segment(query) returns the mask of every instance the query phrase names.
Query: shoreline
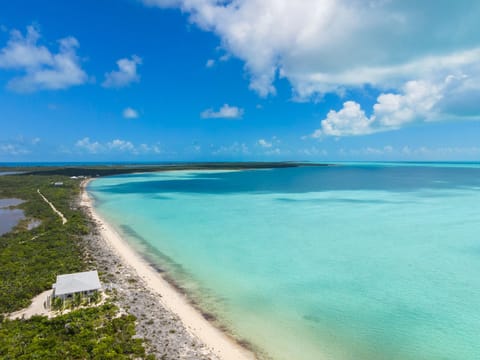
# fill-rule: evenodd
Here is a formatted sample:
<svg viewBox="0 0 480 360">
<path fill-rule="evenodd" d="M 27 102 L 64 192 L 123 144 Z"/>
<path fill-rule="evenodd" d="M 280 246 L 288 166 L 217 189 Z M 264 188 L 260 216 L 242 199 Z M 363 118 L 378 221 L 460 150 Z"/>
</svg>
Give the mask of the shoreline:
<svg viewBox="0 0 480 360">
<path fill-rule="evenodd" d="M 89 179 L 81 183 L 80 205 L 86 208 L 88 215 L 92 218 L 105 245 L 109 246 L 125 266 L 132 268 L 148 289 L 150 291 L 157 295 L 157 301 L 165 308 L 177 316 L 191 336 L 199 340 L 214 355 L 220 359 L 231 360 L 255 360 L 256 356 L 249 350 L 243 347 L 224 332 L 216 327 L 203 316 L 201 312 L 192 305 L 184 294 L 180 292 L 171 284 L 149 263 L 128 244 L 114 228 L 97 213 L 93 205 L 93 201 L 86 190 L 88 183 L 93 179 Z"/>
</svg>

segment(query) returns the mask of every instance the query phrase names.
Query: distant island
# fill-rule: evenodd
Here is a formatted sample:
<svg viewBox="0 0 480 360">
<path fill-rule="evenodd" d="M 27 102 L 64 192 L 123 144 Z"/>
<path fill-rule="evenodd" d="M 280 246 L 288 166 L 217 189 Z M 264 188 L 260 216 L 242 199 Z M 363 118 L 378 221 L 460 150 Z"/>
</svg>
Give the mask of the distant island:
<svg viewBox="0 0 480 360">
<path fill-rule="evenodd" d="M 54 175 L 77 176 L 89 176 L 91 177 L 133 173 L 152 172 L 182 170 L 238 170 L 257 169 L 280 168 L 305 167 L 333 166 L 330 164 L 323 164 L 307 162 L 289 161 L 283 162 L 189 162 L 157 164 L 131 163 L 120 164 L 116 163 L 108 164 L 110 163 L 91 165 L 78 165 L 74 163 L 67 165 L 58 166 L 45 163 L 40 166 L 29 163 L 24 166 L 17 164 L 10 166 L 7 164 L 0 164 L 0 172 L 11 173 L 9 172 L 38 175 Z"/>
</svg>

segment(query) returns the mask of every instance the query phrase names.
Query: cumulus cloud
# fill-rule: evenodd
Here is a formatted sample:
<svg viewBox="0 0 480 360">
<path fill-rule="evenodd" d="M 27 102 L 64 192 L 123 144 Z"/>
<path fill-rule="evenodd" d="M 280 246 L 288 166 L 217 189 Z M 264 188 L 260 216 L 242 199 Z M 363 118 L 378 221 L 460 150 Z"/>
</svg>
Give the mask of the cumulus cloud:
<svg viewBox="0 0 480 360">
<path fill-rule="evenodd" d="M 453 117 L 445 111 L 445 99 L 450 99 L 458 89 L 465 86 L 466 78 L 457 78 L 449 76 L 441 82 L 434 83 L 425 81 L 409 81 L 396 93 L 383 93 L 378 96 L 371 115 L 367 116 L 359 104 L 353 101 L 348 101 L 343 104 L 343 108 L 337 111 L 333 110 L 329 111 L 326 118 L 321 121 L 321 128 L 314 132 L 313 137 L 320 137 L 324 135 L 337 136 L 363 135 L 383 131 L 397 129 L 409 123 L 416 121 L 435 121 Z M 471 118 L 478 117 L 478 115 L 471 116 Z"/>
<path fill-rule="evenodd" d="M 259 139 L 258 142 L 259 145 L 264 148 L 271 148 L 273 146 L 272 142 L 268 142 L 267 140 L 263 139 Z"/>
<path fill-rule="evenodd" d="M 135 119 L 139 117 L 139 116 L 138 112 L 134 109 L 130 107 L 128 107 L 124 109 L 122 113 L 123 117 L 127 119 Z"/>
<path fill-rule="evenodd" d="M 214 118 L 234 119 L 238 119 L 242 117 L 244 112 L 245 111 L 241 108 L 235 106 L 231 106 L 227 104 L 225 104 L 217 111 L 211 108 L 206 110 L 201 113 L 201 118 L 205 119 Z"/>
<path fill-rule="evenodd" d="M 119 139 L 115 139 L 110 142 L 107 143 L 107 147 L 110 149 L 119 151 L 123 152 L 127 151 L 131 152 L 135 150 L 135 146 L 129 141 L 127 141 Z"/>
<path fill-rule="evenodd" d="M 30 154 L 38 151 L 38 147 L 41 141 L 40 137 L 35 137 L 31 138 L 22 136 L 24 135 L 20 135 L 12 139 L 5 141 L 0 141 L 0 155 L 6 155 L 8 160 L 8 156 L 20 156 Z"/>
<path fill-rule="evenodd" d="M 343 104 L 343 108 L 338 111 L 330 110 L 326 118 L 321 123 L 322 129 L 317 131 L 312 135 L 319 138 L 322 134 L 338 136 L 368 134 L 373 132 L 370 124 L 375 120 L 366 116 L 364 111 L 361 108 L 359 104 L 353 101 L 348 101 Z"/>
<path fill-rule="evenodd" d="M 206 0 L 143 0 L 148 6 L 177 7 L 190 15 L 190 21 L 205 30 L 215 32 L 221 39 L 222 45 L 228 52 L 245 61 L 247 69 L 251 76 L 251 87 L 264 95 L 274 91 L 272 84 L 277 74 L 290 80 L 299 93 L 305 95 L 317 91 L 321 92 L 336 88 L 340 85 L 372 83 L 414 78 L 426 68 L 417 66 L 430 61 L 438 67 L 445 66 L 449 56 L 459 54 L 462 50 L 478 48 L 476 17 L 465 14 L 479 14 L 480 4 L 473 0 L 466 0 L 452 6 L 449 2 L 432 5 L 428 3 L 415 4 L 398 0 L 394 1 L 372 0 L 367 2 L 355 0 L 328 0 L 324 1 L 308 0 L 297 2 L 285 0 L 248 0 L 228 1 Z M 443 64 L 436 62 L 435 58 L 443 59 Z M 447 31 L 460 27 L 463 31 Z"/>
<path fill-rule="evenodd" d="M 272 148 L 274 149 L 270 149 L 264 153 L 267 155 L 280 155 L 282 154 L 282 150 L 281 152 L 280 148 Z"/>
<path fill-rule="evenodd" d="M 95 154 L 103 150 L 104 148 L 98 141 L 92 142 L 89 137 L 84 137 L 84 138 L 77 141 L 75 145 L 78 149 L 84 150 L 90 153 Z"/>
<path fill-rule="evenodd" d="M 162 152 L 161 148 L 159 144 L 147 145 L 149 144 L 140 144 L 137 151 L 140 153 L 146 154 L 151 153 L 155 154 L 159 154 Z"/>
<path fill-rule="evenodd" d="M 250 79 L 250 88 L 263 97 L 276 93 L 275 82 L 278 78 L 288 79 L 292 87 L 294 98 L 301 100 L 317 99 L 327 93 L 349 94 L 348 89 L 370 86 L 381 91 L 385 95 L 377 100 L 376 109 L 367 109 L 367 113 L 375 113 L 375 119 L 364 117 L 350 102 L 340 116 L 332 113 L 325 125 L 332 125 L 331 133 L 353 135 L 365 134 L 398 127 L 415 120 L 452 119 L 478 116 L 480 109 L 480 47 L 477 19 L 480 12 L 480 2 L 473 0 L 458 1 L 453 5 L 449 2 L 411 2 L 399 0 L 327 0 L 323 1 L 311 0 L 298 1 L 278 0 L 142 0 L 148 6 L 178 8 L 189 16 L 190 21 L 202 29 L 216 34 L 220 39 L 222 48 L 229 54 L 243 60 Z M 407 87 L 423 85 L 435 93 L 416 93 Z M 444 80 L 448 78 L 454 79 L 447 85 Z M 354 128 L 348 129 L 348 123 L 354 124 Z M 392 112 L 397 107 L 400 113 Z M 342 128 L 334 127 L 341 124 Z"/>
<path fill-rule="evenodd" d="M 75 148 L 81 152 L 86 152 L 92 154 L 124 153 L 135 155 L 148 154 L 157 154 L 161 153 L 161 149 L 158 143 L 150 145 L 144 143 L 137 145 L 130 141 L 121 139 L 114 139 L 110 141 L 104 142 L 92 141 L 89 137 L 85 137 L 79 140 L 75 144 Z"/>
<path fill-rule="evenodd" d="M 278 138 L 277 136 L 272 136 L 269 140 L 262 138 L 257 141 L 256 144 L 262 151 L 261 150 L 261 155 L 273 156 L 284 155 L 285 155 L 291 152 L 287 149 L 283 148 L 280 147 L 281 142 Z"/>
<path fill-rule="evenodd" d="M 213 155 L 218 156 L 222 155 L 229 156 L 248 155 L 251 153 L 247 144 L 238 142 L 235 142 L 229 145 L 223 145 L 217 148 L 213 149 L 212 154 Z"/>
<path fill-rule="evenodd" d="M 79 43 L 74 37 L 69 37 L 58 40 L 59 48 L 58 52 L 54 53 L 45 46 L 37 44 L 41 37 L 39 31 L 33 26 L 28 26 L 25 36 L 18 30 L 11 31 L 10 38 L 5 47 L 0 50 L 0 68 L 16 71 L 20 71 L 24 74 L 10 80 L 7 86 L 12 90 L 19 92 L 28 92 L 46 89 L 52 90 L 63 89 L 73 86 L 84 84 L 88 79 L 88 75 L 81 69 L 80 60 L 76 53 Z"/>
<path fill-rule="evenodd" d="M 142 64 L 142 59 L 136 55 L 132 55 L 130 59 L 126 58 L 119 59 L 116 63 L 117 63 L 118 69 L 105 74 L 105 79 L 101 86 L 108 88 L 120 88 L 125 87 L 129 85 L 134 82 L 140 82 L 140 77 L 137 72 L 137 67 Z"/>
<path fill-rule="evenodd" d="M 15 156 L 28 154 L 32 151 L 18 144 L 8 143 L 6 144 L 0 144 L 0 154 Z"/>
</svg>

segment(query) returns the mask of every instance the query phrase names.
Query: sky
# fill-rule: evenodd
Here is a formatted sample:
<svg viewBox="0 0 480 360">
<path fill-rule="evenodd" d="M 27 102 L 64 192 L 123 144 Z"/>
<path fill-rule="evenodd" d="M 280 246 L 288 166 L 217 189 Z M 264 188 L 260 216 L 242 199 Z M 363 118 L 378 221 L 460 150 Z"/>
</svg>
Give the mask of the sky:
<svg viewBox="0 0 480 360">
<path fill-rule="evenodd" d="M 45 161 L 270 161 L 292 160 L 313 161 L 480 161 L 480 5 L 479 1 L 343 0 L 102 0 L 60 1 L 17 0 L 0 4 L 0 162 Z"/>
</svg>

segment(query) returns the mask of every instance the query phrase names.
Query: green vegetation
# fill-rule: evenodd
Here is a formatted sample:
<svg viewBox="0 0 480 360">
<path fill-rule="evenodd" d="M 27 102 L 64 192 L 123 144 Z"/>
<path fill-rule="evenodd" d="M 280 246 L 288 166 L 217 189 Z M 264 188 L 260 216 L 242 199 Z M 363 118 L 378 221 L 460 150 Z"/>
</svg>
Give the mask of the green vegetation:
<svg viewBox="0 0 480 360">
<path fill-rule="evenodd" d="M 29 174 L 0 176 L 0 198 L 17 198 L 26 201 L 20 205 L 27 218 L 20 223 L 12 231 L 0 237 L 0 359 L 153 359 L 153 356 L 146 356 L 142 339 L 135 338 L 135 317 L 130 315 L 119 316 L 117 307 L 108 303 L 98 307 L 82 308 L 51 319 L 39 316 L 35 316 L 28 320 L 8 320 L 5 314 L 28 306 L 32 298 L 45 290 L 50 289 L 58 274 L 87 270 L 87 261 L 83 254 L 81 237 L 90 231 L 89 223 L 82 211 L 76 208 L 76 202 L 80 189 L 80 181 L 61 175 L 33 175 Z M 38 188 L 69 221 L 63 226 L 61 219 L 39 195 Z M 31 219 L 40 220 L 41 224 L 32 230 L 28 230 L 28 224 Z M 74 298 L 70 307 L 82 305 L 83 299 Z M 54 300 L 54 307 L 64 308 L 62 300 Z M 92 302 L 100 301 L 100 295 L 93 296 Z M 55 187 L 52 182 L 63 182 L 63 186 Z"/>
<path fill-rule="evenodd" d="M 111 305 L 104 305 L 100 307 L 79 310 L 50 319 L 38 316 L 33 317 L 29 320 L 21 320 L 11 321 L 7 320 L 0 324 L 0 358 L 5 359 L 131 359 L 154 359 L 154 356 L 146 356 L 145 351 L 142 345 L 142 340 L 133 338 L 135 334 L 135 318 L 130 315 L 117 316 L 118 309 Z"/>
<path fill-rule="evenodd" d="M 102 298 L 100 291 L 96 291 L 91 295 L 87 296 L 83 296 L 79 293 L 75 294 L 72 299 L 67 299 L 63 300 L 57 297 L 52 300 L 51 309 L 56 310 L 75 309 L 81 306 L 87 306 L 97 304 L 101 302 Z"/>
<path fill-rule="evenodd" d="M 28 306 L 34 296 L 50 288 L 58 274 L 80 271 L 85 269 L 79 239 L 81 235 L 88 233 L 88 225 L 81 211 L 74 209 L 74 201 L 79 192 L 79 182 L 60 176 L 42 176 L 32 175 L 24 176 L 0 176 L 0 198 L 18 198 L 26 201 L 19 206 L 24 210 L 26 217 L 41 220 L 41 225 L 27 232 L 28 219 L 25 220 L 11 232 L 0 237 L 0 313 L 12 312 Z M 68 223 L 63 226 L 60 219 L 36 192 L 38 188 L 68 219 Z M 63 181 L 65 186 L 59 187 L 51 186 L 53 181 Z"/>
</svg>

